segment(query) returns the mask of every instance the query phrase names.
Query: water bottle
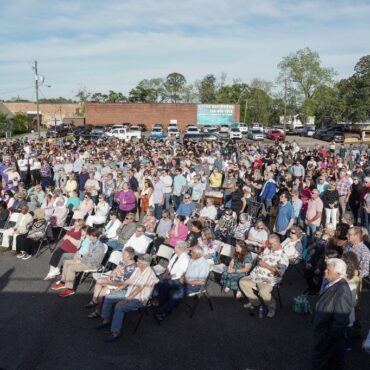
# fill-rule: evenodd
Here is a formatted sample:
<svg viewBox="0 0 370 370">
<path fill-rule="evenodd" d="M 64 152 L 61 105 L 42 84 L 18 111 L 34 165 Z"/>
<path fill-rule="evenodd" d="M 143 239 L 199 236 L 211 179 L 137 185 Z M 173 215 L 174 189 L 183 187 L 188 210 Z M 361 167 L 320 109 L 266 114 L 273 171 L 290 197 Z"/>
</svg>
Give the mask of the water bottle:
<svg viewBox="0 0 370 370">
<path fill-rule="evenodd" d="M 264 314 L 263 308 L 262 304 L 259 308 L 258 318 L 259 317 L 261 320 L 264 316 Z"/>
</svg>

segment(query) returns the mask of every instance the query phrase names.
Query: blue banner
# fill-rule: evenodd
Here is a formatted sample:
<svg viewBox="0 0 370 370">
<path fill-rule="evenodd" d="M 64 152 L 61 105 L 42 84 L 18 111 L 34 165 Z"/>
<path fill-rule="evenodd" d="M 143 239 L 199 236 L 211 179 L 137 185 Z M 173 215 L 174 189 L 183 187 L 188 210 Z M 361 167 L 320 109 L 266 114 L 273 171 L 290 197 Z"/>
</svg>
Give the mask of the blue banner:
<svg viewBox="0 0 370 370">
<path fill-rule="evenodd" d="M 202 125 L 213 125 L 230 124 L 234 124 L 234 115 L 235 105 L 208 104 L 197 104 L 197 124 Z"/>
</svg>

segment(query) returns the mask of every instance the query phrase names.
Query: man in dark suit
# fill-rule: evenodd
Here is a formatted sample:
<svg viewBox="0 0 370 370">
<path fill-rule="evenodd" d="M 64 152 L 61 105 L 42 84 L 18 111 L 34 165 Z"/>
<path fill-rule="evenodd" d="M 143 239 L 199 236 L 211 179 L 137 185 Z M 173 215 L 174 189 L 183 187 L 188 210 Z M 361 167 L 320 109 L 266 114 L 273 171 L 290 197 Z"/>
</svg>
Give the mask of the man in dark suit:
<svg viewBox="0 0 370 370">
<path fill-rule="evenodd" d="M 314 343 L 312 369 L 317 370 L 325 370 L 344 369 L 344 356 L 345 352 L 344 345 L 344 336 L 346 328 L 349 322 L 349 316 L 353 307 L 351 291 L 346 280 L 346 265 L 344 261 L 336 258 L 327 259 L 327 267 L 325 271 L 325 276 L 329 283 L 322 292 L 317 302 L 314 317 Z"/>
</svg>

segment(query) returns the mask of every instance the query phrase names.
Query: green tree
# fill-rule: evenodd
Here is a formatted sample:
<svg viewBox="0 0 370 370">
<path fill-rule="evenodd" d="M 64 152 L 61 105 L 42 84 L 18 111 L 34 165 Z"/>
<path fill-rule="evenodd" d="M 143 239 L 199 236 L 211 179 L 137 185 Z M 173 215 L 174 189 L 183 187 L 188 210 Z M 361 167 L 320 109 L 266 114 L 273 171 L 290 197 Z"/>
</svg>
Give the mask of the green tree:
<svg viewBox="0 0 370 370">
<path fill-rule="evenodd" d="M 7 126 L 7 115 L 4 113 L 0 112 L 0 135 L 1 137 L 5 136 L 5 134 Z"/>
<path fill-rule="evenodd" d="M 76 96 L 79 100 L 79 104 L 80 106 L 76 113 L 79 116 L 84 116 L 85 112 L 85 104 L 89 99 L 91 97 L 92 93 L 87 91 L 86 88 L 82 88 L 84 89 L 80 89 L 77 93 Z"/>
<path fill-rule="evenodd" d="M 174 72 L 174 73 L 169 74 L 166 78 L 166 84 L 165 84 L 167 92 L 169 98 L 172 103 L 176 103 L 180 101 L 182 96 L 183 90 L 184 87 L 186 83 L 186 79 L 182 74 Z"/>
<path fill-rule="evenodd" d="M 109 90 L 107 97 L 106 103 L 107 102 L 112 103 L 116 103 L 127 102 L 127 98 L 120 92 L 116 92 L 111 90 Z"/>
<path fill-rule="evenodd" d="M 216 77 L 212 74 L 207 74 L 201 81 L 197 82 L 197 85 L 198 95 L 201 103 L 208 104 L 216 103 L 217 88 L 216 81 L 217 83 Z"/>
<path fill-rule="evenodd" d="M 26 114 L 22 113 L 16 113 L 13 118 L 13 134 L 20 134 L 28 132 L 28 118 Z"/>
<path fill-rule="evenodd" d="M 109 95 L 98 92 L 99 93 L 92 93 L 90 99 L 91 102 L 95 102 L 102 103 L 106 102 L 108 100 L 108 96 Z"/>
<path fill-rule="evenodd" d="M 313 51 L 309 48 L 299 49 L 295 54 L 284 57 L 278 65 L 280 71 L 279 80 L 281 83 L 289 79 L 294 85 L 294 91 L 301 95 L 302 99 L 302 106 L 304 110 L 302 113 L 306 116 L 313 114 L 311 101 L 316 91 L 320 86 L 332 84 L 336 72 L 331 68 L 322 67 L 320 57 L 318 53 Z"/>
<path fill-rule="evenodd" d="M 344 100 L 346 108 L 345 109 L 345 118 L 352 122 L 365 121 L 370 118 L 370 54 L 361 58 L 355 67 L 355 73 L 347 79 L 341 80 L 338 84 L 340 98 Z"/>
</svg>

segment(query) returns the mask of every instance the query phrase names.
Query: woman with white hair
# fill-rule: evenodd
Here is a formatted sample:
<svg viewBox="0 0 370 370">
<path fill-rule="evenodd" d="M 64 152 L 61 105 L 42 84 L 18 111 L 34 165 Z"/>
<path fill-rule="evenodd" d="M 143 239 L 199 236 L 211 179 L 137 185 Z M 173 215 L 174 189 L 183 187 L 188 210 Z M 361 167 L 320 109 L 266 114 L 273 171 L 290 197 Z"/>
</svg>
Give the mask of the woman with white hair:
<svg viewBox="0 0 370 370">
<path fill-rule="evenodd" d="M 344 358 L 345 352 L 344 345 L 345 335 L 353 305 L 351 291 L 346 280 L 347 272 L 347 265 L 343 260 L 336 258 L 330 258 L 326 261 L 327 267 L 325 271 L 325 276 L 329 283 L 322 292 L 317 302 L 313 321 L 314 331 L 314 344 L 312 364 L 313 369 L 340 369 L 344 368 Z"/>
</svg>

